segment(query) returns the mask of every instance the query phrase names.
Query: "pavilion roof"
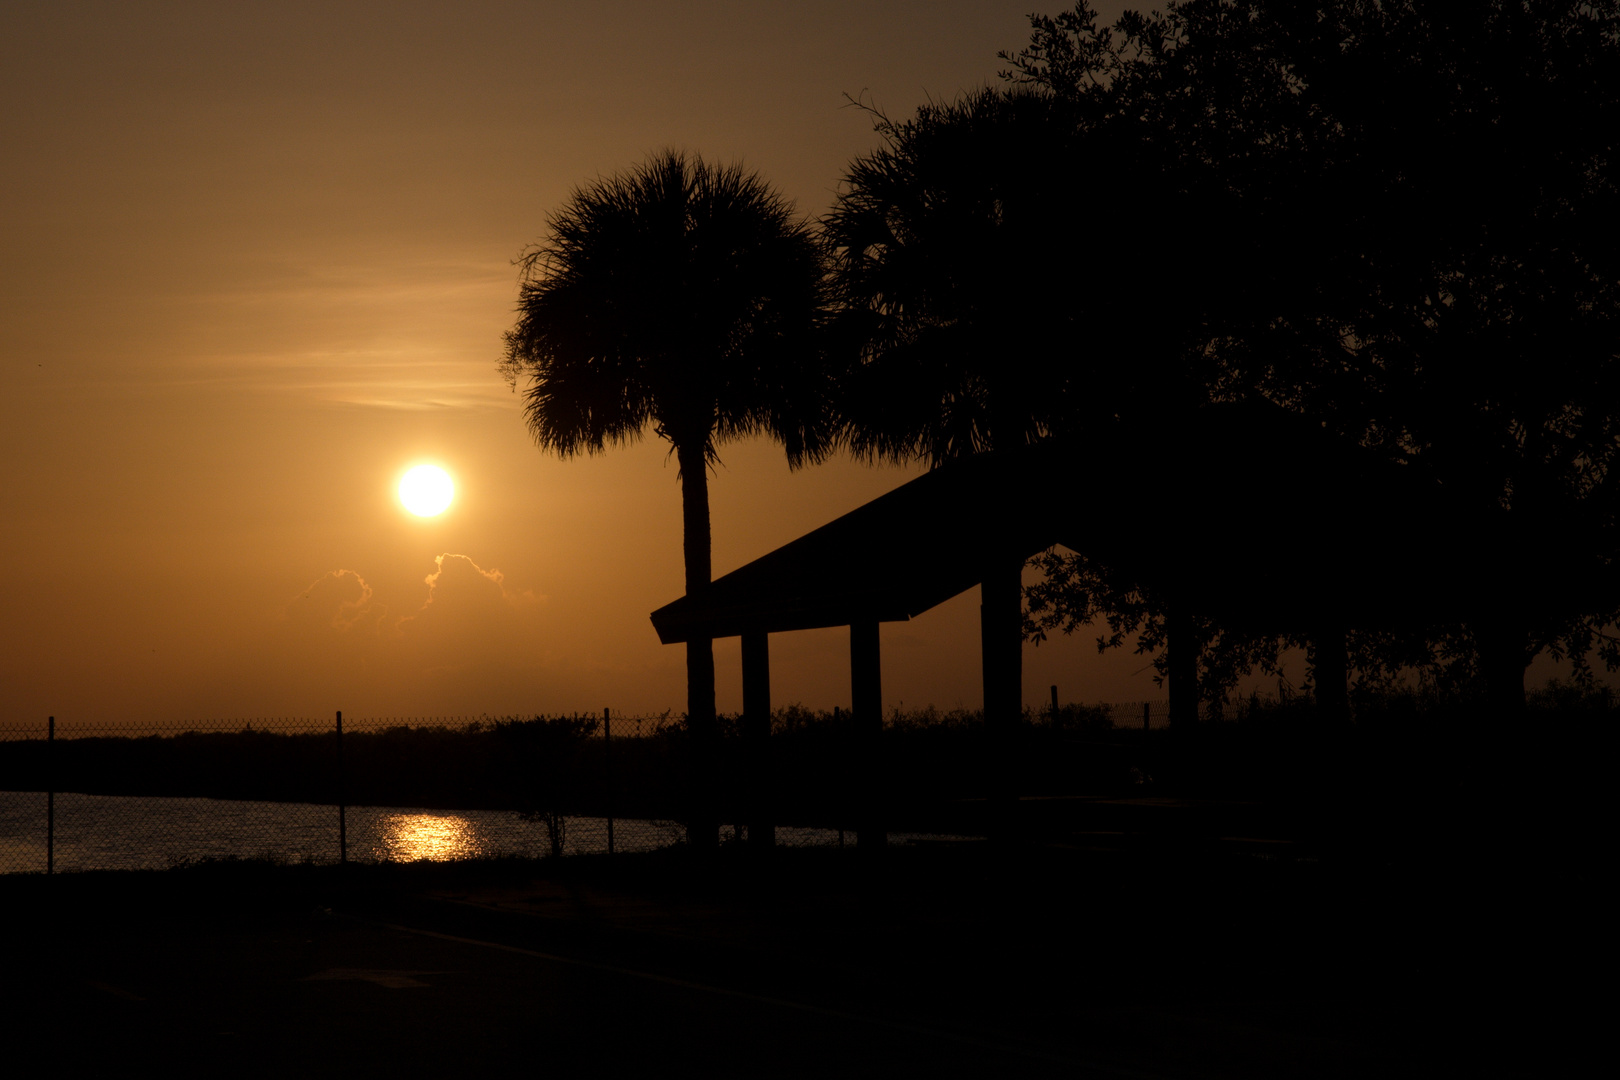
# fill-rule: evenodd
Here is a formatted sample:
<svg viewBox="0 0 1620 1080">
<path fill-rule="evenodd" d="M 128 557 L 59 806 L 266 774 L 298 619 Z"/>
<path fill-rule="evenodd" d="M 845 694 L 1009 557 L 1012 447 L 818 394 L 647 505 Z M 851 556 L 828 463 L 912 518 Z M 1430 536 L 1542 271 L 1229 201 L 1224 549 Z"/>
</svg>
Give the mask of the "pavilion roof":
<svg viewBox="0 0 1620 1080">
<path fill-rule="evenodd" d="M 1415 479 L 1411 471 L 1343 445 L 1274 408 L 1223 407 L 1171 432 L 1152 432 L 1141 443 L 1108 437 L 977 455 L 946 464 L 715 580 L 701 598 L 683 597 L 651 613 L 662 642 L 910 619 L 981 582 L 989 566 L 1026 558 L 1057 544 L 1088 555 L 1149 586 L 1177 592 L 1197 611 L 1220 615 L 1226 623 L 1270 631 L 1306 628 L 1330 610 L 1354 625 L 1430 619 L 1458 609 L 1477 590 L 1490 552 L 1473 541 L 1485 526 L 1468 520 L 1442 492 Z"/>
<path fill-rule="evenodd" d="M 982 454 L 937 468 L 714 581 L 700 601 L 685 596 L 651 613 L 652 622 L 664 644 L 697 638 L 734 636 L 749 631 L 775 632 L 845 625 L 861 620 L 905 621 L 978 584 L 994 559 L 1025 559 L 1057 542 L 1052 523 L 1022 512 L 1042 475 L 1031 455 Z M 986 514 L 990 505 L 1004 508 L 1000 514 Z"/>
</svg>

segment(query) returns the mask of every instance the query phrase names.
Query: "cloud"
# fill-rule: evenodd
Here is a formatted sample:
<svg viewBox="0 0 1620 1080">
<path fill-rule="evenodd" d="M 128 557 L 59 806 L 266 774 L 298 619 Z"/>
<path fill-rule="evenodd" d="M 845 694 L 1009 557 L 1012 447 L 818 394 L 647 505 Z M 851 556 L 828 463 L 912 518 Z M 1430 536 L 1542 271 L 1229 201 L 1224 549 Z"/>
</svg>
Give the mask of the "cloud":
<svg viewBox="0 0 1620 1080">
<path fill-rule="evenodd" d="M 397 632 L 414 635 L 433 632 L 441 629 L 472 630 L 481 628 L 491 630 L 510 622 L 513 616 L 542 602 L 531 590 L 515 590 L 508 585 L 502 571 L 492 568 L 486 571 L 468 556 L 452 553 L 442 553 L 435 557 L 435 569 L 422 579 L 428 590 L 423 603 L 414 613 L 398 617 L 391 625 Z"/>
<path fill-rule="evenodd" d="M 531 590 L 515 591 L 507 587 L 504 574 L 498 569 L 483 570 L 468 556 L 443 552 L 435 558 L 436 569 L 423 579 L 430 590 L 422 610 L 426 611 L 437 602 L 442 608 L 447 604 L 465 603 L 467 597 L 476 596 L 486 599 L 497 597 L 513 609 L 539 603 L 544 597 L 537 597 Z"/>
<path fill-rule="evenodd" d="M 509 585 L 500 569 L 484 569 L 468 556 L 444 552 L 435 558 L 435 569 L 422 580 L 429 590 L 419 610 L 392 623 L 405 651 L 412 654 L 416 662 L 434 668 L 468 669 L 494 663 L 532 663 L 538 634 L 543 628 L 533 614 L 543 600 L 530 590 L 516 590 Z"/>
<path fill-rule="evenodd" d="M 310 697 L 349 702 L 348 708 L 363 716 L 387 700 L 414 716 L 489 707 L 482 703 L 522 696 L 530 686 L 549 685 L 554 627 L 544 619 L 545 599 L 530 589 L 515 588 L 499 569 L 486 569 L 467 555 L 445 552 L 433 558 L 431 572 L 411 583 L 372 582 L 354 570 L 334 569 L 316 579 L 287 605 L 278 635 L 266 641 L 258 659 L 285 679 L 294 671 Z"/>
<path fill-rule="evenodd" d="M 396 639 L 405 635 L 417 640 L 447 634 L 466 635 L 511 630 L 514 617 L 546 601 L 529 589 L 512 589 L 500 569 L 483 569 L 469 556 L 446 552 L 434 557 L 434 570 L 422 579 L 428 594 L 412 613 L 390 616 L 390 606 L 378 600 L 371 584 L 358 572 L 347 569 L 333 569 L 315 580 L 283 608 L 283 621 L 301 637 L 327 639 L 333 631 L 351 638 Z"/>
<path fill-rule="evenodd" d="M 290 602 L 284 610 L 287 621 L 296 626 L 310 628 L 327 627 L 345 634 L 358 628 L 374 630 L 386 617 L 389 609 L 375 599 L 373 588 L 358 572 L 345 569 L 337 569 L 322 575 Z"/>
</svg>

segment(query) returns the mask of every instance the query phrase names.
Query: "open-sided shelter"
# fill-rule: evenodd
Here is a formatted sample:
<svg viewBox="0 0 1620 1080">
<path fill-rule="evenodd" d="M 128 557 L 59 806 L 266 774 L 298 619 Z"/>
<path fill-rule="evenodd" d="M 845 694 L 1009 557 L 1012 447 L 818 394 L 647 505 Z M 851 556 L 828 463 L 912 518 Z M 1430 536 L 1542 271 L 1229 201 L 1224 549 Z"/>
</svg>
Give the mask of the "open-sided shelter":
<svg viewBox="0 0 1620 1080">
<path fill-rule="evenodd" d="M 967 457 L 942 466 L 717 579 L 699 596 L 683 596 L 650 614 L 663 643 L 740 636 L 745 730 L 756 740 L 769 736 L 770 696 L 769 634 L 816 628 L 850 626 L 851 700 L 856 725 L 874 734 L 881 726 L 880 623 L 909 620 L 1057 543 L 1123 568 L 1183 608 L 1256 629 L 1342 636 L 1346 626 L 1421 621 L 1454 609 L 1479 570 L 1462 539 L 1469 525 L 1445 509 L 1444 498 L 1398 468 L 1351 449 L 1273 409 L 1211 409 L 1168 437 L 1137 443 L 1114 434 Z M 993 611 L 987 589 L 982 626 L 986 723 L 1015 722 L 1022 709 L 1019 607 L 1015 591 L 1009 613 Z M 770 823 L 762 811 L 749 830 L 769 843 Z M 881 823 L 867 820 L 861 837 L 881 840 Z"/>
</svg>

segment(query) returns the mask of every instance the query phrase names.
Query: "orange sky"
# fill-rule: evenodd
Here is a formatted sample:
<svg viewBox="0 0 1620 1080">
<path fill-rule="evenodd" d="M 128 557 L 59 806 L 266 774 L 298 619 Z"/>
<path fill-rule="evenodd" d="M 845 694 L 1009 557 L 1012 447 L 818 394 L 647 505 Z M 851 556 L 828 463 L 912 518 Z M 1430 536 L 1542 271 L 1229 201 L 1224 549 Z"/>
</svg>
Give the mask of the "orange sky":
<svg viewBox="0 0 1620 1080">
<path fill-rule="evenodd" d="M 7 258 L 0 262 L 0 439 L 14 484 L 0 526 L 9 563 L 0 665 L 0 723 L 158 721 L 289 715 L 427 715 L 682 707 L 682 650 L 659 645 L 646 615 L 681 592 L 679 498 L 674 466 L 657 440 L 600 458 L 558 461 L 534 450 L 496 365 L 517 292 L 513 259 L 573 186 L 671 145 L 755 166 L 811 215 L 825 210 L 847 161 L 876 144 L 868 120 L 842 97 L 862 94 L 895 116 L 995 79 L 996 51 L 1026 42 L 1028 1 L 866 3 L 8 4 L 0 7 L 0 214 Z M 774 446 L 731 445 L 712 484 L 715 573 L 722 573 L 902 482 L 912 473 L 840 462 L 791 475 Z M 976 590 L 912 623 L 883 627 L 885 704 L 978 705 Z M 1088 638 L 1026 649 L 1026 698 L 1106 700 L 1159 696 L 1134 655 L 1096 656 Z M 823 631 L 772 638 L 775 700 L 821 707 L 848 703 L 847 633 Z M 392 489 L 406 465 L 439 461 L 460 481 L 458 503 L 440 520 L 409 518 Z M 722 710 L 741 707 L 735 640 L 717 645 Z"/>
</svg>

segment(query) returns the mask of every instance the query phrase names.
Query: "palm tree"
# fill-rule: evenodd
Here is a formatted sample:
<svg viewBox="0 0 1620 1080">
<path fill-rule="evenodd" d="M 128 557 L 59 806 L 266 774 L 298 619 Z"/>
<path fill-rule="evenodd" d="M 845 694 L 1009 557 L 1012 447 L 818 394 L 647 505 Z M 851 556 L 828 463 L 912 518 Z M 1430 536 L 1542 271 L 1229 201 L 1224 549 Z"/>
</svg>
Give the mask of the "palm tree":
<svg viewBox="0 0 1620 1080">
<path fill-rule="evenodd" d="M 817 323 L 823 304 L 824 273 L 821 249 L 807 223 L 759 176 L 736 165 L 714 166 L 679 151 L 662 151 L 640 166 L 578 188 L 548 220 L 548 236 L 522 255 L 518 322 L 507 334 L 503 371 L 514 386 L 526 379 L 525 422 L 541 449 L 566 457 L 636 442 L 649 427 L 673 447 L 682 492 L 686 594 L 696 598 L 712 581 L 707 469 L 718 461 L 717 446 L 731 439 L 767 433 L 784 443 L 790 468 L 820 460 L 829 449 L 827 386 L 818 366 Z M 705 797 L 704 765 L 715 730 L 713 643 L 704 639 L 687 643 L 688 719 L 698 762 L 697 792 L 700 805 Z M 699 846 L 715 843 L 717 823 L 695 809 L 692 838 Z"/>
</svg>

